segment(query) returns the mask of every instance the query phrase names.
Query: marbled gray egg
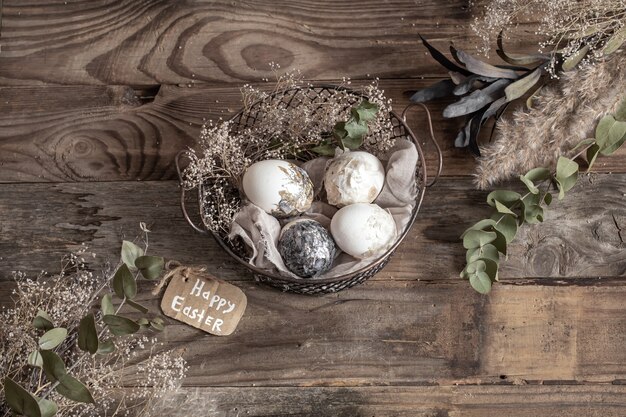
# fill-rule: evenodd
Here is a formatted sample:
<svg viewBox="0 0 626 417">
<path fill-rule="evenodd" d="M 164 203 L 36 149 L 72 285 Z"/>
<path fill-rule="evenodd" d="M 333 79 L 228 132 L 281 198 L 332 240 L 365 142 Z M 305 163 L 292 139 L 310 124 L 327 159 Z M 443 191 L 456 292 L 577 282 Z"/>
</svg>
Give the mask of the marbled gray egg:
<svg viewBox="0 0 626 417">
<path fill-rule="evenodd" d="M 308 219 L 299 219 L 286 224 L 281 231 L 278 243 L 278 249 L 286 266 L 290 271 L 299 276 L 305 278 L 315 277 L 328 270 L 332 264 L 337 251 L 335 243 L 331 235 L 321 224 L 316 221 Z"/>
</svg>

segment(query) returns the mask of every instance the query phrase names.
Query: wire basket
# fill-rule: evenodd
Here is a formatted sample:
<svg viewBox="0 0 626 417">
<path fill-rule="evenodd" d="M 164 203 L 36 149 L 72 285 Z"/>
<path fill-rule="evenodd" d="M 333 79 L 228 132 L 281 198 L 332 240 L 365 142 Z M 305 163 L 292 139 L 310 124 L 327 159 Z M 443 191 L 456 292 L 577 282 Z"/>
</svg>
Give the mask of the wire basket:
<svg viewBox="0 0 626 417">
<path fill-rule="evenodd" d="M 198 207 L 203 226 L 198 226 L 189 216 L 186 206 L 185 190 L 182 186 L 182 160 L 188 155 L 188 151 L 181 151 L 176 157 L 176 166 L 181 183 L 181 207 L 184 217 L 193 229 L 204 234 L 211 234 L 222 248 L 234 259 L 252 272 L 256 281 L 266 284 L 283 291 L 310 295 L 332 293 L 357 285 L 372 277 L 384 268 L 400 243 L 408 233 L 418 214 L 427 187 L 432 186 L 442 171 L 442 152 L 434 138 L 431 119 L 427 108 L 421 104 L 409 104 L 399 117 L 395 112 L 390 112 L 390 118 L 393 128 L 393 137 L 397 140 L 410 140 L 415 144 L 418 154 L 418 161 L 415 168 L 416 183 L 418 191 L 414 208 L 409 221 L 393 246 L 367 266 L 347 274 L 330 278 L 291 278 L 257 267 L 249 262 L 249 256 L 243 243 L 238 240 L 229 240 L 226 235 L 214 232 L 207 227 L 204 206 L 211 198 L 204 185 L 198 186 Z M 406 114 L 413 106 L 421 106 L 426 112 L 430 129 L 430 136 L 437 150 L 439 164 L 437 173 L 432 181 L 428 182 L 424 156 L 421 146 L 413 133 L 406 123 Z M 277 92 L 272 97 L 280 105 L 288 107 L 298 106 L 306 100 L 319 102 L 328 98 L 334 89 L 342 89 L 354 95 L 356 101 L 365 98 L 360 93 L 337 86 L 327 85 L 299 87 Z M 233 134 L 239 132 L 254 125 L 263 116 L 259 109 L 260 101 L 251 105 L 248 110 L 241 110 L 231 118 Z"/>
</svg>

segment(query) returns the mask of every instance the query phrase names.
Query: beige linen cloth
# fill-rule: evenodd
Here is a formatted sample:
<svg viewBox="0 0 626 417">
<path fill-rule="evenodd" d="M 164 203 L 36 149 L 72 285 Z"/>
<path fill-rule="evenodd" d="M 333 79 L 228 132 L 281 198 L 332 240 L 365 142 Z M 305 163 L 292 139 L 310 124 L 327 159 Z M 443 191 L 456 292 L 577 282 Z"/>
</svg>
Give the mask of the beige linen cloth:
<svg viewBox="0 0 626 417">
<path fill-rule="evenodd" d="M 386 171 L 385 183 L 381 192 L 374 202 L 391 213 L 395 221 L 398 237 L 402 234 L 409 221 L 415 204 L 418 191 L 415 176 L 416 165 L 419 157 L 415 145 L 407 140 L 397 140 L 396 145 L 388 152 L 388 158 L 382 161 Z M 282 226 L 295 218 L 281 219 L 280 221 L 253 204 L 248 203 L 236 214 L 231 225 L 230 239 L 240 236 L 244 243 L 251 249 L 252 255 L 249 262 L 257 267 L 285 276 L 302 279 L 287 269 L 277 249 L 277 244 Z M 318 277 L 309 279 L 329 278 L 356 271 L 372 263 L 380 254 L 364 259 L 357 259 L 340 251 L 330 270 Z M 320 157 L 302 164 L 302 168 L 306 170 L 314 185 L 317 198 L 322 191 L 324 174 L 328 158 Z M 337 209 L 323 201 L 315 201 L 310 209 L 297 218 L 308 218 L 316 220 L 328 229 L 332 217 Z"/>
</svg>

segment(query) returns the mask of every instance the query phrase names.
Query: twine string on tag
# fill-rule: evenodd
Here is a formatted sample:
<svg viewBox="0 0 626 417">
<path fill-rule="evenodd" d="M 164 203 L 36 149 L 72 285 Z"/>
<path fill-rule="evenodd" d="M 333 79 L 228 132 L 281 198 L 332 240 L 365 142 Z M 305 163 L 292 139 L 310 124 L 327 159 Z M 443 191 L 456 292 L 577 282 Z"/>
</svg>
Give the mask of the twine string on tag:
<svg viewBox="0 0 626 417">
<path fill-rule="evenodd" d="M 171 260 L 166 263 L 165 268 L 167 271 L 160 281 L 155 287 L 152 291 L 152 295 L 159 295 L 165 286 L 168 284 L 172 277 L 179 274 L 183 275 L 185 280 L 197 274 L 202 273 L 206 271 L 206 267 L 192 266 L 184 266 L 179 261 Z"/>
</svg>

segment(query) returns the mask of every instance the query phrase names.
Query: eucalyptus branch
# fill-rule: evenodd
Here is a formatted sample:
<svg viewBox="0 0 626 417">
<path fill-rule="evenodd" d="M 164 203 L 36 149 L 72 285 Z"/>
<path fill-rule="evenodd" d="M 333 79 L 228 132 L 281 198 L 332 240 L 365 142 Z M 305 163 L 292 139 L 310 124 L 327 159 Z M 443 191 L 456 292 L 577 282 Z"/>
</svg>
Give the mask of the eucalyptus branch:
<svg viewBox="0 0 626 417">
<path fill-rule="evenodd" d="M 502 255 L 506 257 L 508 244 L 514 239 L 520 226 L 526 223 L 533 224 L 544 222 L 544 213 L 553 200 L 553 195 L 549 189 L 551 183 L 556 184 L 559 200 L 563 199 L 566 192 L 574 187 L 579 175 L 579 164 L 574 160 L 585 154 L 589 171 L 593 165 L 598 155 L 609 155 L 616 151 L 626 140 L 626 101 L 625 99 L 615 115 L 604 116 L 597 125 L 594 138 L 582 141 L 575 149 L 582 148 L 572 159 L 561 156 L 558 160 L 555 171 L 551 171 L 547 168 L 535 168 L 519 178 L 529 191 L 524 196 L 514 191 L 504 190 L 493 191 L 487 197 L 487 203 L 495 210 L 490 218 L 481 220 L 466 230 L 461 237 L 466 251 L 466 266 L 461 273 L 461 277 L 469 279 L 471 286 L 477 291 L 484 294 L 490 292 L 493 282 L 498 280 L 499 263 Z M 538 186 L 545 183 L 550 185 L 541 191 Z"/>
</svg>

